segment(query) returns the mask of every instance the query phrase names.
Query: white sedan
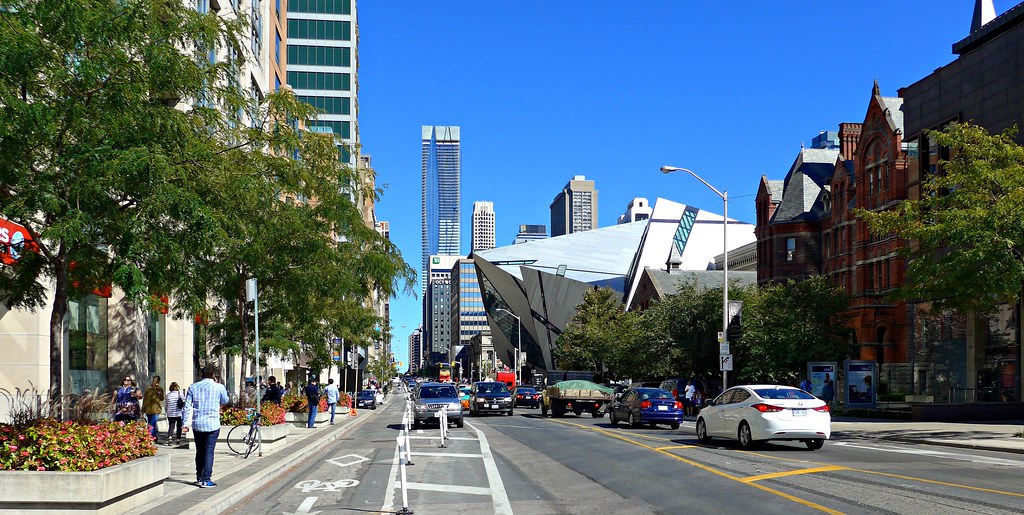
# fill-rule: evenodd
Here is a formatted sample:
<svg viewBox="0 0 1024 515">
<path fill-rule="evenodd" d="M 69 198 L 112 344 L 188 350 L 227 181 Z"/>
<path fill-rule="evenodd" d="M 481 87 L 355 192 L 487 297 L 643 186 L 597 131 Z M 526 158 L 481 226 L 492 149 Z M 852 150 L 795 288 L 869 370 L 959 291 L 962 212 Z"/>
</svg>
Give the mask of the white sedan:
<svg viewBox="0 0 1024 515">
<path fill-rule="evenodd" d="M 730 388 L 718 396 L 699 412 L 696 424 L 696 435 L 702 441 L 708 441 L 713 437 L 737 439 L 741 447 L 748 448 L 760 441 L 777 440 L 803 441 L 812 450 L 820 449 L 831 434 L 831 419 L 829 407 L 825 402 L 798 388 L 778 385 L 746 385 Z"/>
</svg>

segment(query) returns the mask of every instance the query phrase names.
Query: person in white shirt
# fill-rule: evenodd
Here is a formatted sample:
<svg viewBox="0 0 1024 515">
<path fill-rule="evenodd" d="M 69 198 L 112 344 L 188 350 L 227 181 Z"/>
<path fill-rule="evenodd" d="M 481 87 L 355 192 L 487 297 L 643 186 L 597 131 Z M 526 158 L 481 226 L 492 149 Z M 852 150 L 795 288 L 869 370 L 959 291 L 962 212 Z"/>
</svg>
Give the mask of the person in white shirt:
<svg viewBox="0 0 1024 515">
<path fill-rule="evenodd" d="M 696 392 L 696 387 L 692 383 L 692 381 L 687 381 L 684 391 L 685 403 L 686 401 L 685 411 L 687 415 L 693 415 L 695 410 L 694 400 L 694 396 Z"/>
</svg>

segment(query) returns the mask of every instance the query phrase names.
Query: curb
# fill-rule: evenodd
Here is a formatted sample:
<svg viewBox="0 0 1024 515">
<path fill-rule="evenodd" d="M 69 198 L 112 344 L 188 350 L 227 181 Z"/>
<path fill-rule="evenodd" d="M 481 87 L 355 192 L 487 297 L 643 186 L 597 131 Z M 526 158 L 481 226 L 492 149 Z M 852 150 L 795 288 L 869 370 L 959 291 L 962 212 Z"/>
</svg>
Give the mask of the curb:
<svg viewBox="0 0 1024 515">
<path fill-rule="evenodd" d="M 321 451 L 354 429 L 366 422 L 371 417 L 365 416 L 324 437 L 316 443 L 305 447 L 283 458 L 284 462 L 295 464 L 287 468 L 271 467 L 258 471 L 240 482 L 227 488 L 220 493 L 206 500 L 187 509 L 189 513 L 205 515 L 214 515 L 225 512 L 266 485 L 268 481 L 287 473 L 296 467 L 302 465 L 302 459 Z"/>
<path fill-rule="evenodd" d="M 885 437 L 881 439 L 904 443 L 923 444 L 966 449 L 979 450 L 1020 454 L 1024 454 L 1024 449 L 1010 448 L 1002 446 L 998 446 L 981 444 L 964 443 L 949 441 L 902 437 Z"/>
</svg>

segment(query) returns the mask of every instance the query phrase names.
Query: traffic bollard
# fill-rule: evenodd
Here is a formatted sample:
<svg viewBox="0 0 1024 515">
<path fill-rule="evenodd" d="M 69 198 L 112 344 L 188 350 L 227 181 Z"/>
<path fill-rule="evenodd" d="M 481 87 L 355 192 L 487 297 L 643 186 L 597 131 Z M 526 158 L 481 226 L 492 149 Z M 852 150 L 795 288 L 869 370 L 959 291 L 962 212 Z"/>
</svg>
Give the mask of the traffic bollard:
<svg viewBox="0 0 1024 515">
<path fill-rule="evenodd" d="M 447 409 L 442 409 L 438 411 L 438 416 L 440 428 L 440 443 L 439 447 L 443 448 L 447 447 L 445 442 L 447 431 Z"/>
<path fill-rule="evenodd" d="M 406 459 L 402 458 L 403 445 L 402 444 L 402 436 L 397 437 L 397 441 L 399 448 L 400 469 L 401 479 L 402 503 L 403 508 L 395 513 L 406 515 L 410 515 L 414 512 L 409 508 L 407 488 L 407 482 L 406 465 L 412 463 L 407 463 Z"/>
</svg>

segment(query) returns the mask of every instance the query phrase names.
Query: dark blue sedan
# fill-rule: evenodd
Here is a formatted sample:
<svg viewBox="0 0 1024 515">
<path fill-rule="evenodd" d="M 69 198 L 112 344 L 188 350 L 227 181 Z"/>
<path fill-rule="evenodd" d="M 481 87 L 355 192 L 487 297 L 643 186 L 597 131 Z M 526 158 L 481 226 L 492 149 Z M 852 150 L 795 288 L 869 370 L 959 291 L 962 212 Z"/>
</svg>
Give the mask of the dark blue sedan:
<svg viewBox="0 0 1024 515">
<path fill-rule="evenodd" d="M 371 390 L 363 390 L 358 393 L 356 399 L 356 408 L 366 408 L 374 410 L 376 409 L 376 402 L 375 391 Z"/>
<path fill-rule="evenodd" d="M 673 429 L 678 429 L 683 419 L 684 412 L 683 405 L 674 398 L 671 392 L 657 388 L 636 388 L 622 393 L 620 397 L 612 402 L 609 410 L 611 425 L 617 425 L 619 421 L 627 421 L 631 427 L 638 427 L 645 423 L 653 427 L 659 424 L 667 424 Z"/>
</svg>

